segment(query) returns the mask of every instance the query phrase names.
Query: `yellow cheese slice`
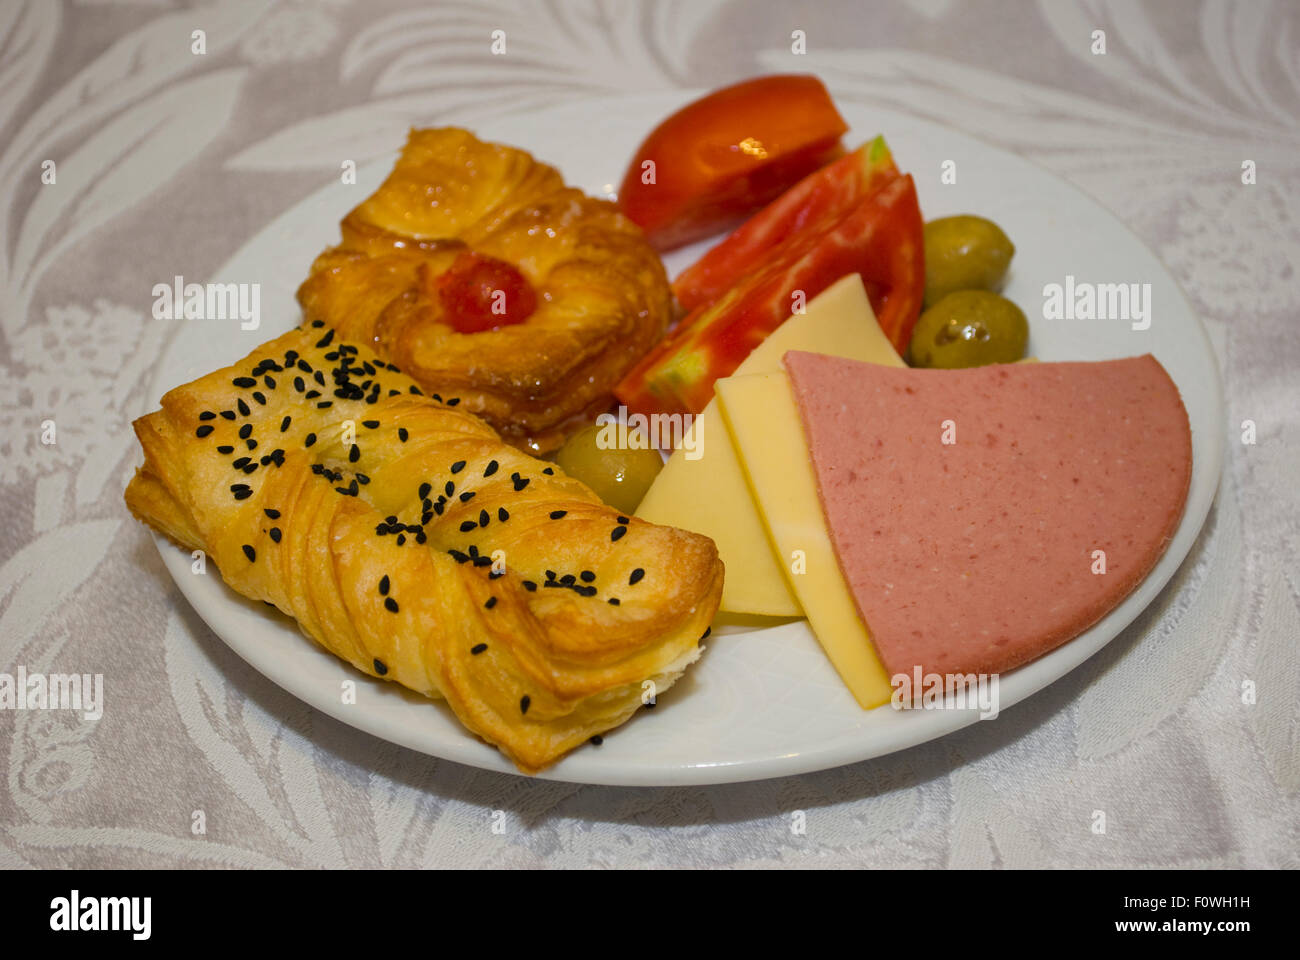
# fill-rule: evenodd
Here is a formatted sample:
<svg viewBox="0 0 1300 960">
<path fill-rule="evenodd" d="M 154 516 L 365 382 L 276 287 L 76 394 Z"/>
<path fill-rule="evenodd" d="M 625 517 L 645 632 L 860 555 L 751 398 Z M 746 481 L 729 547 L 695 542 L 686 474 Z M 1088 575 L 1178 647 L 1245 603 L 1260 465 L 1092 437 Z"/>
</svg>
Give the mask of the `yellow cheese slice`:
<svg viewBox="0 0 1300 960">
<path fill-rule="evenodd" d="M 709 536 L 715 541 L 726 569 L 720 609 L 728 612 L 772 616 L 802 616 L 803 610 L 773 554 L 714 398 L 694 421 L 690 433 L 659 474 L 637 510 L 637 516 L 652 522 L 682 528 Z M 847 275 L 807 303 L 804 313 L 791 316 L 741 363 L 735 377 L 780 371 L 780 359 L 789 350 L 801 350 L 896 366 L 903 365 L 875 318 L 859 275 Z"/>
<path fill-rule="evenodd" d="M 768 534 L 790 584 L 828 658 L 860 706 L 868 710 L 891 700 L 889 679 L 843 578 L 827 529 L 792 387 L 784 371 L 719 379 L 715 388 L 726 427 L 743 464 L 744 472 Z"/>
</svg>

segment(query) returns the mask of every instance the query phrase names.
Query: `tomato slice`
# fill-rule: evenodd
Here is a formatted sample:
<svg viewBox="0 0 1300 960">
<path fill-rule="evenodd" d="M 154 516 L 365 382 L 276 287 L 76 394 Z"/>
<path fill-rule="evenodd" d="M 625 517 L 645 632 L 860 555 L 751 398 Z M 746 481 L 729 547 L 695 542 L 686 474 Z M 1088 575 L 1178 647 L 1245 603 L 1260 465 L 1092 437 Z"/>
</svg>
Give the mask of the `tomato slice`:
<svg viewBox="0 0 1300 960">
<path fill-rule="evenodd" d="M 716 302 L 696 309 L 615 388 L 615 395 L 635 413 L 699 413 L 712 397 L 715 380 L 730 375 L 757 345 L 790 315 L 795 290 L 809 300 L 847 273 L 860 273 L 882 328 L 900 354 L 905 349 L 919 311 L 924 288 L 923 227 L 912 176 L 898 176 L 825 229 L 799 233 Z"/>
<path fill-rule="evenodd" d="M 524 322 L 536 309 L 536 295 L 526 277 L 512 264 L 486 255 L 467 251 L 459 254 L 449 269 L 434 280 L 433 285 L 443 308 L 443 321 L 460 333 L 475 333 Z"/>
<path fill-rule="evenodd" d="M 752 217 L 685 271 L 672 284 L 680 306 L 689 311 L 716 300 L 791 237 L 804 231 L 821 229 L 840 217 L 899 175 L 884 137 L 879 136 L 849 154 L 806 177 Z"/>
<path fill-rule="evenodd" d="M 656 249 L 667 250 L 722 232 L 771 201 L 797 181 L 843 153 L 838 141 L 847 128 L 820 79 L 802 75 L 764 76 L 723 88 L 682 108 L 655 128 L 637 150 L 620 187 L 618 203 L 625 214 L 640 226 Z"/>
</svg>

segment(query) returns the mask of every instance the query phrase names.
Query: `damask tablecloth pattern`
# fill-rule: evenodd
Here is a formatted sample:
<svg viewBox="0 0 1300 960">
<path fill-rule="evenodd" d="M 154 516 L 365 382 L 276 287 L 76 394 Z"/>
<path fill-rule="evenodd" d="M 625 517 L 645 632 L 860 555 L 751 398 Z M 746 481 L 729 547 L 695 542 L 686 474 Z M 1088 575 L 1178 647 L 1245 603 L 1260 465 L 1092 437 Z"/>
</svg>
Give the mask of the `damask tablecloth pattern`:
<svg viewBox="0 0 1300 960">
<path fill-rule="evenodd" d="M 2 0 L 0 15 L 0 668 L 104 673 L 106 709 L 97 721 L 66 711 L 0 711 L 0 866 L 1086 866 L 1297 866 L 1300 862 L 1300 334 L 1300 7 L 1293 3 L 1076 0 L 787 4 L 690 0 L 400 3 L 353 0 L 76 1 Z M 153 318 L 151 287 L 176 275 L 203 280 L 267 222 L 338 175 L 340 156 L 361 162 L 392 153 L 411 124 L 462 123 L 608 93 L 710 87 L 764 71 L 817 72 L 840 98 L 914 112 L 1022 154 L 1076 183 L 1122 217 L 1168 264 L 1209 326 L 1226 382 L 1228 456 L 1216 504 L 1198 543 L 1159 601 L 1096 658 L 996 721 L 890 757 L 794 779 L 698 789 L 615 789 L 530 781 L 445 763 L 378 741 L 311 710 L 251 670 L 202 624 L 174 588 L 146 531 L 126 514 L 120 494 L 139 457 L 129 423 L 158 402 L 146 389 L 152 365 L 186 323 Z M 507 56 L 489 56 L 492 31 L 505 30 Z M 789 829 L 794 810 L 806 813 L 806 834 Z"/>
</svg>

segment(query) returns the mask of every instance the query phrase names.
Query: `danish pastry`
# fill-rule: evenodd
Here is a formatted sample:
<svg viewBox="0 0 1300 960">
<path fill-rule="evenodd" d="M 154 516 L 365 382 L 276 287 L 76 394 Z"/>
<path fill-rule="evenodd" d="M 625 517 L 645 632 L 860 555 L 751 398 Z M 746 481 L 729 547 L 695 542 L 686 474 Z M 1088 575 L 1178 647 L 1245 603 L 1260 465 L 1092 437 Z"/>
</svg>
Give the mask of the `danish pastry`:
<svg viewBox="0 0 1300 960">
<path fill-rule="evenodd" d="M 134 515 L 188 549 L 204 549 L 233 589 L 292 615 L 309 637 L 363 672 L 445 700 L 464 725 L 506 753 L 524 772 L 536 772 L 586 740 L 624 722 L 641 706 L 645 680 L 662 692 L 699 656 L 701 640 L 719 602 L 724 569 L 709 538 L 619 515 L 559 469 L 511 447 L 452 395 L 428 396 L 393 364 L 315 322 L 270 341 L 241 361 L 168 392 L 159 409 L 134 423 L 146 459 L 125 493 Z"/>
<path fill-rule="evenodd" d="M 461 128 L 413 130 L 395 168 L 379 190 L 349 213 L 341 223 L 342 242 L 319 256 L 297 294 L 307 320 L 320 320 L 349 340 L 370 345 L 427 390 L 460 396 L 464 409 L 484 417 L 509 442 L 538 455 L 559 447 L 566 433 L 608 407 L 612 387 L 663 334 L 672 316 L 672 296 L 662 264 L 639 230 L 611 204 L 565 186 L 560 173 L 521 150 L 481 141 Z"/>
</svg>

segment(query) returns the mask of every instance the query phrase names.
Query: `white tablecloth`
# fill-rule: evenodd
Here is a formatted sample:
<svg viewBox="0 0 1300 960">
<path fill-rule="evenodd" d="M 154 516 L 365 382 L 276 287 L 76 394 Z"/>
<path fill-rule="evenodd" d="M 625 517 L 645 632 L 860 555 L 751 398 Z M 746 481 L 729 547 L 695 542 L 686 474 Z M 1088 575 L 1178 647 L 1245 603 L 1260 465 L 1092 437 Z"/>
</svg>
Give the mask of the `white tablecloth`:
<svg viewBox="0 0 1300 960">
<path fill-rule="evenodd" d="M 1300 5 L 1262 2 L 825 3 L 585 2 L 526 3 L 219 0 L 215 3 L 7 0 L 0 4 L 0 626 L 0 670 L 103 672 L 107 707 L 97 722 L 66 711 L 0 713 L 0 866 L 336 865 L 575 866 L 1296 866 L 1300 859 L 1300 388 Z M 184 326 L 151 317 L 152 285 L 178 274 L 204 279 L 267 222 L 337 176 L 339 155 L 363 161 L 395 149 L 409 124 L 463 123 L 555 101 L 624 92 L 719 85 L 762 71 L 818 72 L 840 97 L 909 111 L 973 133 L 1052 168 L 1116 211 L 1168 264 L 1209 326 L 1226 380 L 1228 457 L 1217 502 L 1197 546 L 1154 606 L 1092 662 L 995 721 L 884 759 L 797 778 L 713 788 L 661 790 L 584 787 L 485 773 L 396 748 L 314 712 L 247 667 L 187 607 L 120 495 L 139 457 L 128 423 L 157 404 L 144 385 L 162 349 Z M 505 30 L 509 54 L 488 64 L 482 55 L 494 30 Z M 794 30 L 805 32 L 808 53 L 795 63 L 789 45 Z M 790 831 L 793 810 L 806 810 L 807 834 Z M 1256 423 L 1257 443 L 1239 442 L 1244 419 Z M 1255 161 L 1257 183 L 1242 184 L 1242 161 Z M 43 160 L 55 160 L 56 184 L 42 184 Z M 57 424 L 57 443 L 41 443 L 43 421 Z"/>
</svg>

